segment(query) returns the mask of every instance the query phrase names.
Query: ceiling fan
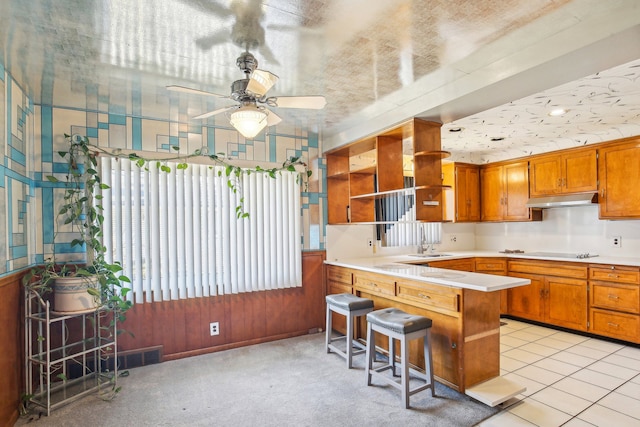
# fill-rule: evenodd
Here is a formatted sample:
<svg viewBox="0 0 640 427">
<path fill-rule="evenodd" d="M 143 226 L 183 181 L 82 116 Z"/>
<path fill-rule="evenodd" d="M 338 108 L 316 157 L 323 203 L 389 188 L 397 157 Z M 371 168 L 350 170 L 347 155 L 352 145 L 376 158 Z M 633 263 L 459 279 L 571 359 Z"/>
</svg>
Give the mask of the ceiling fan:
<svg viewBox="0 0 640 427">
<path fill-rule="evenodd" d="M 246 138 L 253 138 L 266 126 L 270 126 L 278 124 L 282 119 L 266 107 L 309 109 L 322 109 L 326 104 L 325 96 L 275 96 L 267 97 L 266 94 L 278 79 L 276 75 L 268 71 L 257 69 L 258 63 L 255 57 L 247 50 L 238 57 L 236 63 L 240 70 L 244 72 L 246 78 L 234 81 L 231 87 L 231 95 L 223 95 L 186 87 L 174 85 L 167 86 L 168 90 L 236 100 L 238 104 L 217 109 L 194 117 L 194 119 L 202 119 L 226 112 L 232 125 Z"/>
</svg>

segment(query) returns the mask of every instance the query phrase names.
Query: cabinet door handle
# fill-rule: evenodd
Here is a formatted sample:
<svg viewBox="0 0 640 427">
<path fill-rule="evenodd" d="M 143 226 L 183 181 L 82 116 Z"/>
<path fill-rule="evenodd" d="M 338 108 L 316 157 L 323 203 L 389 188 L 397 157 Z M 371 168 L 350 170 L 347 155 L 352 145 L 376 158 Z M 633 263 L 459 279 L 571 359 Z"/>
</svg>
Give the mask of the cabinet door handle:
<svg viewBox="0 0 640 427">
<path fill-rule="evenodd" d="M 608 321 L 608 326 L 612 327 L 619 328 L 619 325 L 615 323 L 609 322 Z"/>
<path fill-rule="evenodd" d="M 616 295 L 612 294 L 608 294 L 608 298 L 611 299 L 613 299 L 616 300 L 620 298 Z"/>
<path fill-rule="evenodd" d="M 566 178 L 562 178 L 562 187 L 566 187 Z"/>
<path fill-rule="evenodd" d="M 563 179 L 559 178 L 557 180 L 557 187 L 560 187 L 561 189 L 562 185 L 562 180 Z"/>
<path fill-rule="evenodd" d="M 601 189 L 601 198 L 604 199 L 605 197 L 605 189 L 603 189 L 605 188 Z"/>
<path fill-rule="evenodd" d="M 420 293 L 417 295 L 422 298 L 429 299 L 431 299 L 431 296 Z"/>
<path fill-rule="evenodd" d="M 608 277 L 612 278 L 616 278 L 620 277 L 616 274 L 614 274 L 610 273 L 609 275 L 608 273 Z"/>
</svg>

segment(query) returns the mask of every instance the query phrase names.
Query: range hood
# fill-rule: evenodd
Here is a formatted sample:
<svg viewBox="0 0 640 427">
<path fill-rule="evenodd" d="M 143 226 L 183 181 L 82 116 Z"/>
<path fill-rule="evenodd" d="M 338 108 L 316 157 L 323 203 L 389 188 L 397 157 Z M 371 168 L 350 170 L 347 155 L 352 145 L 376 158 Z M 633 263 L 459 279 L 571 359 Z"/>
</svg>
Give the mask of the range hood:
<svg viewBox="0 0 640 427">
<path fill-rule="evenodd" d="M 527 203 L 526 206 L 530 208 L 549 208 L 558 207 L 581 206 L 594 204 L 598 202 L 597 193 L 593 192 L 594 193 L 586 193 L 565 195 L 561 195 L 544 197 L 530 198 Z"/>
</svg>

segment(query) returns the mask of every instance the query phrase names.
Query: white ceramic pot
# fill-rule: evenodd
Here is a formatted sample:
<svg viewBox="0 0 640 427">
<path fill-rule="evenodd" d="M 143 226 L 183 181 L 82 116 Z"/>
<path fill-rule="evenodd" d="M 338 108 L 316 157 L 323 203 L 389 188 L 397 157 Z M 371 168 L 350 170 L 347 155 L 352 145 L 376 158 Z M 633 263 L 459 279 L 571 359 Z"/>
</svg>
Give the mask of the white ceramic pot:
<svg viewBox="0 0 640 427">
<path fill-rule="evenodd" d="M 97 288 L 98 284 L 98 276 L 91 276 L 89 277 L 61 277 L 56 279 L 54 285 L 54 300 L 53 309 L 58 313 L 67 313 L 90 312 L 96 310 L 99 306 L 99 300 L 87 291 L 88 287 Z"/>
</svg>

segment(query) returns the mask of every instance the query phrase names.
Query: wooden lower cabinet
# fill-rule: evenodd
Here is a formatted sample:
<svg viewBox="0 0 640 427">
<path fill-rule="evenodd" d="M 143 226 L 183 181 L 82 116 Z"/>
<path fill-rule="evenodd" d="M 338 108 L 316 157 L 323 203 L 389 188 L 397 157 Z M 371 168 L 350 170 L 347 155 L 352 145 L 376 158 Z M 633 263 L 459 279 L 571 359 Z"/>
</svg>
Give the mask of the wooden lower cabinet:
<svg viewBox="0 0 640 427">
<path fill-rule="evenodd" d="M 352 274 L 349 269 L 342 267 L 327 265 L 326 269 L 327 287 L 326 291 L 327 295 L 345 293 L 353 294 L 352 287 Z M 335 313 L 332 316 L 332 329 L 344 334 L 346 333 L 346 317 L 339 314 Z"/>
<path fill-rule="evenodd" d="M 632 342 L 636 343 L 640 343 L 640 317 L 637 315 L 594 308 L 590 308 L 590 328 L 591 332 L 600 335 Z"/>
<path fill-rule="evenodd" d="M 475 264 L 473 258 L 466 258 L 462 259 L 443 260 L 435 261 L 429 261 L 428 264 L 430 267 L 448 269 L 453 270 L 473 272 L 475 271 Z"/>
<path fill-rule="evenodd" d="M 433 321 L 432 332 L 432 341 L 434 373 L 438 380 L 448 386 L 461 392 L 474 385 L 500 375 L 499 358 L 500 321 L 499 317 L 500 295 L 496 292 L 484 292 L 453 288 L 425 282 L 397 278 L 393 276 L 359 271 L 353 269 L 353 285 L 355 294 L 373 300 L 375 309 L 394 307 L 409 313 L 428 317 Z M 423 349 L 418 339 L 410 344 L 410 363 L 424 369 Z M 376 333 L 376 345 L 385 350 L 388 346 L 388 339 Z M 359 321 L 360 338 L 366 338 L 366 320 L 363 316 Z"/>
<path fill-rule="evenodd" d="M 507 260 L 504 258 L 482 257 L 477 257 L 475 260 L 475 272 L 479 273 L 506 276 L 507 274 Z M 508 314 L 508 289 L 500 291 L 500 314 Z"/>
<path fill-rule="evenodd" d="M 548 261 L 517 260 L 508 262 L 509 276 L 525 278 L 531 280 L 531 285 L 508 289 L 508 300 L 509 314 L 531 320 L 543 322 L 580 331 L 587 331 L 588 295 L 587 281 L 588 267 L 585 265 Z"/>
<path fill-rule="evenodd" d="M 544 322 L 544 276 L 509 271 L 509 276 L 528 279 L 531 281 L 530 285 L 522 286 L 508 290 L 508 314 L 531 320 Z"/>
<path fill-rule="evenodd" d="M 546 282 L 545 321 L 554 325 L 565 327 L 581 331 L 587 331 L 587 313 L 586 308 L 588 303 L 587 284 L 587 280 L 557 277 L 547 277 Z"/>
<path fill-rule="evenodd" d="M 589 272 L 590 295 L 589 300 L 589 331 L 596 334 L 640 344 L 640 268 L 634 267 L 611 265 L 591 265 Z"/>
</svg>

